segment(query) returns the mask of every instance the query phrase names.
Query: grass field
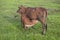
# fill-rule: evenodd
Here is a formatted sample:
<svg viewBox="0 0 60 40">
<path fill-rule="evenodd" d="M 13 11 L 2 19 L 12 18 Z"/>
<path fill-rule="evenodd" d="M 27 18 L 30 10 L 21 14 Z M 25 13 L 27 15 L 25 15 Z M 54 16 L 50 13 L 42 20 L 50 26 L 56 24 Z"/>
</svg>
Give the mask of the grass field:
<svg viewBox="0 0 60 40">
<path fill-rule="evenodd" d="M 60 1 L 58 0 L 0 0 L 0 40 L 60 40 L 60 12 L 58 11 L 57 10 L 60 10 Z M 43 7 L 48 9 L 52 9 L 50 10 L 48 10 L 48 17 L 47 21 L 48 25 L 48 30 L 46 34 L 46 35 L 43 36 L 41 33 L 42 30 L 41 27 L 42 29 L 41 25 L 42 27 L 41 23 L 36 24 L 34 28 L 31 28 L 27 30 L 24 30 L 24 29 L 21 24 L 21 23 L 20 19 L 21 21 L 19 14 L 17 13 L 16 12 L 18 8 L 19 5 L 23 5 L 31 7 L 40 7 L 38 6 Z M 17 16 L 16 18 L 14 17 Z M 55 8 L 56 10 L 54 10 Z"/>
</svg>

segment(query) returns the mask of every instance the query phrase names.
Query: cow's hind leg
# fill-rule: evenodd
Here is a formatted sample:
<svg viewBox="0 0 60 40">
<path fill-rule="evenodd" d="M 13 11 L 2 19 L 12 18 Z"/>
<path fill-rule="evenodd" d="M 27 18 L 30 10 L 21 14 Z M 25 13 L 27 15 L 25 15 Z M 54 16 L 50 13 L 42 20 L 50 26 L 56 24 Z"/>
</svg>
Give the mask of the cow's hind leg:
<svg viewBox="0 0 60 40">
<path fill-rule="evenodd" d="M 42 24 L 42 34 L 46 34 L 47 28 L 47 24 Z"/>
<path fill-rule="evenodd" d="M 43 35 L 46 34 L 47 28 L 47 24 L 45 20 L 41 20 L 42 26 L 42 33 Z"/>
<path fill-rule="evenodd" d="M 46 34 L 47 28 L 46 18 L 44 17 L 40 17 L 39 20 L 42 24 L 42 34 Z"/>
</svg>

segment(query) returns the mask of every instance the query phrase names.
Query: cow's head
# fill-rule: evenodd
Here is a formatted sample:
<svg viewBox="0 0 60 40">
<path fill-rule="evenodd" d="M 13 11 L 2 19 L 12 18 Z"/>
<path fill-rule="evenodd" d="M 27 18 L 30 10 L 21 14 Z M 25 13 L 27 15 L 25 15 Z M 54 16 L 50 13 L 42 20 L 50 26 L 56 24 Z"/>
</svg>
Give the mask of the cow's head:
<svg viewBox="0 0 60 40">
<path fill-rule="evenodd" d="M 25 28 L 25 29 L 28 28 L 32 27 L 39 22 L 37 21 L 39 20 L 32 20 L 27 22 L 26 21 Z"/>
<path fill-rule="evenodd" d="M 18 8 L 17 13 L 23 14 L 24 12 L 25 14 L 25 9 L 26 9 L 22 4 L 19 8 L 18 6 L 19 10 Z"/>
</svg>

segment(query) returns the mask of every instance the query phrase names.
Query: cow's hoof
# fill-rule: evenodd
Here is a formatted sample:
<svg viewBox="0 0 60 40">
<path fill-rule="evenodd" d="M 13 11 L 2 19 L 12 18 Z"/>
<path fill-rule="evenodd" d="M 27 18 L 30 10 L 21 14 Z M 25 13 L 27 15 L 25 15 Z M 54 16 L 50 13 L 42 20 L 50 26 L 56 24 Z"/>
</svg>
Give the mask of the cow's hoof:
<svg viewBox="0 0 60 40">
<path fill-rule="evenodd" d="M 46 35 L 46 32 L 42 32 L 42 35 Z"/>
</svg>

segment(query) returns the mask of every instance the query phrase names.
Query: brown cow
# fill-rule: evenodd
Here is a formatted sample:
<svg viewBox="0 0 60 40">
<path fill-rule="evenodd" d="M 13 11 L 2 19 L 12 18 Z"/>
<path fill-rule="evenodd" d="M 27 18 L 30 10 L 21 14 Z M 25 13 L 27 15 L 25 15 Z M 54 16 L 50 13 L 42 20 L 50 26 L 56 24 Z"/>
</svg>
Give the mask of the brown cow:
<svg viewBox="0 0 60 40">
<path fill-rule="evenodd" d="M 47 22 L 46 24 L 47 16 L 47 10 L 45 8 L 39 7 L 31 8 L 33 7 L 28 7 L 20 6 L 17 12 L 21 14 L 21 16 L 22 22 L 25 28 L 30 27 L 34 25 L 39 21 L 42 23 L 42 32 L 44 35 L 47 29 Z"/>
</svg>

